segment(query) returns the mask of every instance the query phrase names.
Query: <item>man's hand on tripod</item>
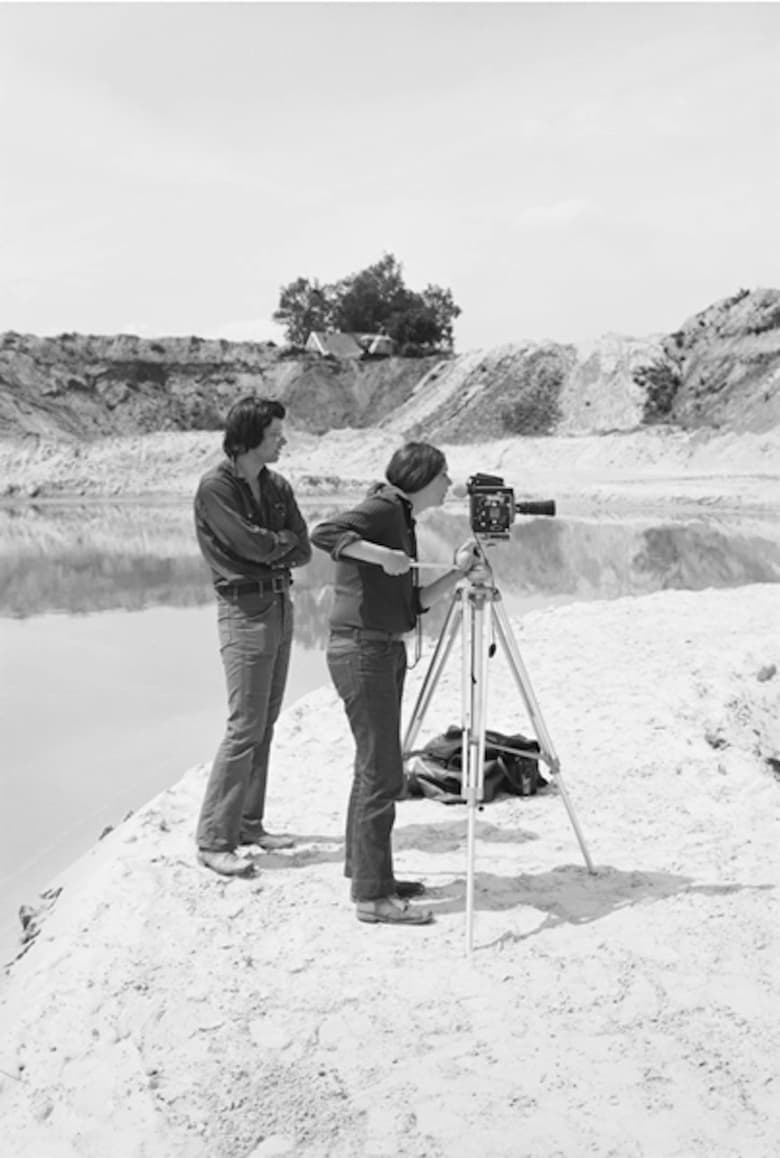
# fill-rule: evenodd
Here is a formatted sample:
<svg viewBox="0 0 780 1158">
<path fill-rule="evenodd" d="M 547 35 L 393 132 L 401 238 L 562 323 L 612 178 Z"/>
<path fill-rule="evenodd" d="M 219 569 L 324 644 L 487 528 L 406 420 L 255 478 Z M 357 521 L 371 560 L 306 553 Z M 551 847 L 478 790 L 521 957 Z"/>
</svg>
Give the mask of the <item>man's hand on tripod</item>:
<svg viewBox="0 0 780 1158">
<path fill-rule="evenodd" d="M 469 572 L 472 568 L 480 564 L 482 558 L 478 544 L 475 538 L 470 538 L 455 550 L 453 561 L 455 567 L 464 574 Z"/>
</svg>

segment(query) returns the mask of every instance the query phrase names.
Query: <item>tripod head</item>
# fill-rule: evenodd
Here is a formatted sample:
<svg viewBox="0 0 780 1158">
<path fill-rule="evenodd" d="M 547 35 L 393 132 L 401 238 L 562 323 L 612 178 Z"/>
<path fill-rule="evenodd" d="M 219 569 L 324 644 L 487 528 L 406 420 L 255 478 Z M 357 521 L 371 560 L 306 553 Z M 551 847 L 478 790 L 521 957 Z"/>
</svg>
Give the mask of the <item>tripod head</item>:
<svg viewBox="0 0 780 1158">
<path fill-rule="evenodd" d="M 470 587 L 495 589 L 495 584 L 492 566 L 486 554 L 486 548 L 492 541 L 477 534 L 474 538 L 477 561 L 468 572 L 464 573 L 463 577 L 459 582 L 459 586 L 462 584 Z"/>
</svg>

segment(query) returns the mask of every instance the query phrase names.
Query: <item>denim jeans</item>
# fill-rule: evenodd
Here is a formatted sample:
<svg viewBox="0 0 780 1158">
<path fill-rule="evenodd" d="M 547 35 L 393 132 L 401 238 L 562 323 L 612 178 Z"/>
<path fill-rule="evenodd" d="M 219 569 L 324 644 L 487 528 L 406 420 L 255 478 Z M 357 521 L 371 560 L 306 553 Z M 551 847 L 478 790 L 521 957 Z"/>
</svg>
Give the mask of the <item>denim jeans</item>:
<svg viewBox="0 0 780 1158">
<path fill-rule="evenodd" d="M 262 829 L 270 748 L 274 726 L 281 709 L 288 670 L 293 628 L 293 606 L 286 592 L 268 595 L 246 594 L 230 597 L 218 596 L 218 632 L 227 688 L 228 717 L 225 735 L 215 759 L 207 785 L 198 823 L 196 839 L 199 848 L 211 851 L 234 851 L 241 835 L 257 834 Z"/>
<path fill-rule="evenodd" d="M 345 842 L 345 875 L 351 879 L 352 900 L 368 900 L 391 895 L 394 891 L 391 836 L 395 815 L 395 802 L 402 794 L 404 782 L 400 732 L 401 703 L 407 664 L 405 646 L 401 639 L 375 638 L 381 634 L 356 630 L 332 632 L 327 649 L 327 663 L 334 686 L 343 702 L 355 742 L 354 774 L 347 810 Z"/>
</svg>

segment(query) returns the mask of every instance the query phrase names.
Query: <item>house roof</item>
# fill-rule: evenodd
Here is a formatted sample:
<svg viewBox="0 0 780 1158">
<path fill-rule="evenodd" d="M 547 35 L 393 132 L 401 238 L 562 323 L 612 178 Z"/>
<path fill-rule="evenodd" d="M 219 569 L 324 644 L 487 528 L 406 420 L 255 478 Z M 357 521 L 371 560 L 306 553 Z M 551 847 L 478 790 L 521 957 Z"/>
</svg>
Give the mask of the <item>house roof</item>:
<svg viewBox="0 0 780 1158">
<path fill-rule="evenodd" d="M 338 358 L 359 358 L 365 353 L 392 351 L 393 345 L 392 339 L 385 335 L 376 334 L 312 331 L 306 343 L 308 348 L 317 350 L 320 354 L 329 354 Z"/>
<path fill-rule="evenodd" d="M 363 348 L 352 334 L 337 332 L 312 332 L 306 344 L 324 354 L 330 354 L 338 358 L 360 358 L 363 353 Z"/>
</svg>

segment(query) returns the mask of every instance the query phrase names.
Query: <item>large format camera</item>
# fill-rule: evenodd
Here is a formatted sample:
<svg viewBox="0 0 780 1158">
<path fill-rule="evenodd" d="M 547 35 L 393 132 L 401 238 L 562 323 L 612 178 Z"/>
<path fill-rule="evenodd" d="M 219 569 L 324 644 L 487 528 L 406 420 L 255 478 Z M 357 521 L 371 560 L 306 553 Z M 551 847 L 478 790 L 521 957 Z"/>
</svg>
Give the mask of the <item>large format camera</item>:
<svg viewBox="0 0 780 1158">
<path fill-rule="evenodd" d="M 466 489 L 469 497 L 471 529 L 473 533 L 484 538 L 497 539 L 509 539 L 509 530 L 517 514 L 523 515 L 556 516 L 555 501 L 517 501 L 511 487 L 507 487 L 502 477 L 478 473 L 469 478 Z"/>
</svg>

